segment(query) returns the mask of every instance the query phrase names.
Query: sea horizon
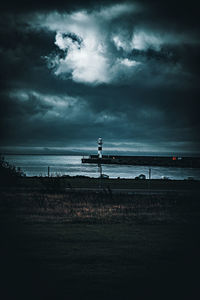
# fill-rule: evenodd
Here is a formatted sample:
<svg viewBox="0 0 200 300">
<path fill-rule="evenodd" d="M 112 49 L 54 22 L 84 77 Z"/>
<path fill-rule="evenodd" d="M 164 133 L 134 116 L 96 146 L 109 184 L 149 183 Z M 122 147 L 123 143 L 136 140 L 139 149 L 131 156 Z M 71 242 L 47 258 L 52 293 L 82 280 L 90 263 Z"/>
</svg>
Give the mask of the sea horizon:
<svg viewBox="0 0 200 300">
<path fill-rule="evenodd" d="M 153 152 L 147 151 L 118 151 L 114 150 L 112 151 L 106 151 L 102 154 L 105 155 L 134 156 L 164 156 L 168 157 L 172 156 L 181 157 L 200 157 L 200 153 L 188 152 L 157 152 L 151 151 Z M 4 156 L 17 155 L 28 155 L 35 156 L 33 155 L 54 156 L 86 156 L 98 154 L 97 151 L 93 151 L 87 152 L 80 152 L 76 151 L 66 152 L 19 152 L 0 152 L 0 155 Z"/>
</svg>

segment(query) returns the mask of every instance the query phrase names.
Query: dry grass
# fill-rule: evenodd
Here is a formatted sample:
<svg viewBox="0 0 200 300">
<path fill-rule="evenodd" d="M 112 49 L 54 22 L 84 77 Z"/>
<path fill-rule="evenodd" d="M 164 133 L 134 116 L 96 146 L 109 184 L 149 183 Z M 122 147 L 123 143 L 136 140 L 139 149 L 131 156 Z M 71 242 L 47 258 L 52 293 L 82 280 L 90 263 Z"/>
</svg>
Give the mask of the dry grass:
<svg viewBox="0 0 200 300">
<path fill-rule="evenodd" d="M 1 236 L 2 252 L 0 256 L 1 270 L 3 277 L 3 286 L 6 292 L 10 297 L 4 299 L 34 299 L 85 300 L 104 299 L 108 300 L 135 299 L 177 299 L 194 299 L 199 290 L 197 285 L 200 264 L 199 257 L 199 236 L 200 204 L 198 196 L 179 195 L 175 193 L 159 195 L 136 195 L 88 192 L 83 193 L 42 190 L 43 191 L 26 189 L 20 190 L 8 189 L 0 192 L 0 222 L 3 229 Z"/>
<path fill-rule="evenodd" d="M 132 223 L 173 222 L 180 222 L 180 210 L 188 210 L 188 199 L 182 196 L 176 194 L 164 195 L 136 195 L 104 193 L 87 192 L 67 192 L 61 193 L 37 192 L 39 191 L 32 192 L 24 190 L 20 192 L 5 192 L 1 194 L 1 210 L 15 211 L 16 216 L 26 222 L 44 222 L 73 223 L 122 223 L 127 222 Z M 190 206 L 199 205 L 195 198 L 190 198 Z"/>
</svg>

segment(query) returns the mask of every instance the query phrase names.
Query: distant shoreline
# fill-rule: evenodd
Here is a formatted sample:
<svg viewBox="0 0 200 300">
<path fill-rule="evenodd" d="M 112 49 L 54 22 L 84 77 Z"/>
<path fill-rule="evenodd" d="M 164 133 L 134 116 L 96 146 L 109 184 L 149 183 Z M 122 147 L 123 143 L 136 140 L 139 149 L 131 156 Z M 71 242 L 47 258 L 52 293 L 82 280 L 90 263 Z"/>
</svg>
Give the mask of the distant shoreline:
<svg viewBox="0 0 200 300">
<path fill-rule="evenodd" d="M 0 153 L 3 156 L 9 156 L 13 155 L 20 156 L 24 155 L 29 156 L 84 156 L 82 157 L 91 155 L 88 153 L 79 153 L 75 152 L 77 153 Z M 143 153 L 141 154 L 127 155 L 123 155 L 124 157 L 127 156 L 136 156 L 140 157 L 145 156 L 159 157 L 163 157 L 163 153 L 159 154 L 152 154 L 148 153 L 144 154 Z M 200 156 L 199 154 L 195 154 L 191 153 L 192 154 L 184 154 L 175 155 L 175 156 L 186 157 L 190 158 L 191 157 L 200 158 Z M 174 155 L 171 154 L 167 154 L 165 153 L 164 157 L 170 157 Z M 108 156 L 118 156 L 118 154 L 108 154 Z"/>
<path fill-rule="evenodd" d="M 88 156 L 85 154 L 79 154 L 75 153 L 71 154 L 73 153 L 68 154 L 60 153 L 61 154 L 51 153 L 52 154 L 48 153 L 49 154 L 45 153 L 41 153 L 43 154 L 37 153 L 32 154 L 34 153 L 4 153 L 1 155 L 5 156 L 8 155 L 6 156 L 11 155 L 22 155 L 37 156 Z"/>
</svg>

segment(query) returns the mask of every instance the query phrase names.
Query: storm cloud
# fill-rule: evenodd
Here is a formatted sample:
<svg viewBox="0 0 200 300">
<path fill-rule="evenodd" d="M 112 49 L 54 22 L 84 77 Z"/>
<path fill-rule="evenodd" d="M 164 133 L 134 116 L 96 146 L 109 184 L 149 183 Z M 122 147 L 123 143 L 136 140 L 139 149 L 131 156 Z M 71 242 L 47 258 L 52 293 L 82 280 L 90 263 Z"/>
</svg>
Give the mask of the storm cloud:
<svg viewBox="0 0 200 300">
<path fill-rule="evenodd" d="M 199 108 L 199 63 L 200 43 L 198 38 L 199 26 L 194 3 L 183 4 L 170 2 L 161 5 L 153 1 L 128 2 L 96 1 L 66 3 L 59 1 L 55 4 L 38 4 L 36 8 L 31 1 L 29 6 L 22 2 L 19 7 L 4 4 L 1 14 L 0 38 L 1 68 L 1 146 L 46 147 L 68 147 L 79 149 L 96 146 L 96 139 L 102 135 L 107 149 L 172 152 L 199 152 Z M 187 13 L 187 4 L 191 7 L 189 17 Z"/>
</svg>

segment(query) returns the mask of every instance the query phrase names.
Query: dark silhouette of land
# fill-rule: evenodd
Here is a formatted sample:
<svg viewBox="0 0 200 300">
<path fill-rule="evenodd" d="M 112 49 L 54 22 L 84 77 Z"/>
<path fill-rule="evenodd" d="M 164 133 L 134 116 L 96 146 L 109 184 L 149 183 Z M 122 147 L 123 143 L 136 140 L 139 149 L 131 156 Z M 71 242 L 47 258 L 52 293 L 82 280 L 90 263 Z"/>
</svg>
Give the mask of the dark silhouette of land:
<svg viewBox="0 0 200 300">
<path fill-rule="evenodd" d="M 200 186 L 198 181 L 134 180 L 106 179 L 74 178 L 69 177 L 61 178 L 27 178 L 13 173 L 12 180 L 2 181 L 0 190 L 1 262 L 1 292 L 5 295 L 3 299 L 134 299 L 197 299 L 199 294 L 199 269 L 200 265 L 199 250 L 200 237 L 199 233 L 200 223 Z M 145 189 L 147 193 L 141 193 L 137 190 Z M 135 191 L 130 194 L 130 189 Z M 116 193 L 117 188 L 121 191 Z"/>
</svg>

